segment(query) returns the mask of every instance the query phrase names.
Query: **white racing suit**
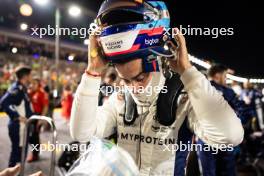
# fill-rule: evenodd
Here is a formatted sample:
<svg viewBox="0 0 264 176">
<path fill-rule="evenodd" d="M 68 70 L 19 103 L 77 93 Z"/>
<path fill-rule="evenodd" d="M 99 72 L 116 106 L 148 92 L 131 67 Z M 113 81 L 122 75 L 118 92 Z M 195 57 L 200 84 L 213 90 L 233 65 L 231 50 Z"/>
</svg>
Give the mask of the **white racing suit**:
<svg viewBox="0 0 264 176">
<path fill-rule="evenodd" d="M 178 101 L 178 105 L 176 113 L 176 119 L 171 126 L 164 126 L 160 124 L 154 118 L 156 111 L 156 107 L 157 95 L 155 94 L 150 98 L 151 104 L 147 107 L 142 107 L 139 101 L 134 97 L 140 117 L 135 120 L 134 124 L 128 126 L 124 125 L 123 119 L 124 109 L 124 100 L 114 93 L 101 109 L 97 106 L 100 82 L 99 78 L 90 77 L 84 74 L 76 92 L 73 104 L 70 125 L 70 131 L 73 138 L 83 142 L 89 141 L 90 137 L 94 135 L 102 138 L 107 137 L 116 132 L 118 135 L 118 145 L 128 151 L 140 168 L 140 175 L 158 175 L 167 176 L 174 174 L 174 166 L 181 163 L 175 162 L 175 158 L 176 152 L 167 148 L 173 149 L 173 144 L 177 143 L 179 129 L 186 120 L 188 128 L 193 132 L 201 139 L 209 145 L 228 144 L 238 145 L 243 139 L 244 132 L 240 121 L 237 117 L 235 113 L 222 96 L 210 83 L 203 74 L 198 71 L 194 66 L 185 71 L 180 78 L 184 85 L 184 90 L 187 94 L 179 97 Z M 159 85 L 164 83 L 164 81 L 159 81 Z M 166 79 L 163 76 L 160 80 Z"/>
</svg>

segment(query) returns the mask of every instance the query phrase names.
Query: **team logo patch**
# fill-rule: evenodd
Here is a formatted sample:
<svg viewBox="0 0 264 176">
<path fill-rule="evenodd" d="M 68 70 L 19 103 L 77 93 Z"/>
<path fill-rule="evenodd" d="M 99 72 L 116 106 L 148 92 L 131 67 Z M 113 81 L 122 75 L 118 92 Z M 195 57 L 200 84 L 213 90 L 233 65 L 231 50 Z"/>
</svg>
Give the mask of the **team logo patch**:
<svg viewBox="0 0 264 176">
<path fill-rule="evenodd" d="M 151 128 L 153 132 L 159 132 L 160 131 L 160 127 L 156 127 L 152 125 Z"/>
</svg>

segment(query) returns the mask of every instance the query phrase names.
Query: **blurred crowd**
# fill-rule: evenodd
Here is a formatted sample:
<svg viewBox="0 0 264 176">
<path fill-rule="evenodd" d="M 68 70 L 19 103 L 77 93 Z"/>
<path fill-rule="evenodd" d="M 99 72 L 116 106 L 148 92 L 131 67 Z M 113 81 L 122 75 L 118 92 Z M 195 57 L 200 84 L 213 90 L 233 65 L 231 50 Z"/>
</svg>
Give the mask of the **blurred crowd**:
<svg viewBox="0 0 264 176">
<path fill-rule="evenodd" d="M 55 56 L 55 47 L 50 43 L 53 43 L 52 40 L 47 40 L 43 41 L 33 40 L 29 38 L 26 39 L 28 40 L 24 40 L 17 38 L 10 38 L 0 34 L 0 52 L 5 53 L 10 53 L 24 55 L 31 56 L 37 60 L 40 56 L 48 58 L 54 58 Z M 60 61 L 61 60 L 67 61 L 68 57 L 70 54 L 74 54 L 76 60 L 84 62 L 86 62 L 87 58 L 86 52 L 82 51 L 76 51 L 76 49 L 71 49 L 73 48 L 71 44 L 67 43 L 61 43 L 60 57 Z M 13 51 L 15 47 L 16 51 Z"/>
<path fill-rule="evenodd" d="M 74 92 L 77 86 L 81 76 L 80 76 L 86 65 L 82 63 L 78 63 L 63 61 L 60 62 L 58 69 L 57 68 L 52 61 L 45 57 L 41 57 L 37 59 L 24 57 L 9 57 L 5 55 L 0 56 L 0 98 L 7 91 L 10 86 L 16 79 L 16 77 L 14 73 L 16 68 L 23 65 L 26 65 L 32 68 L 32 78 L 39 80 L 39 84 L 42 89 L 47 93 L 50 100 L 50 104 L 54 104 L 50 107 L 57 107 L 61 105 L 59 101 L 64 99 L 64 95 L 68 94 L 64 92 Z"/>
</svg>

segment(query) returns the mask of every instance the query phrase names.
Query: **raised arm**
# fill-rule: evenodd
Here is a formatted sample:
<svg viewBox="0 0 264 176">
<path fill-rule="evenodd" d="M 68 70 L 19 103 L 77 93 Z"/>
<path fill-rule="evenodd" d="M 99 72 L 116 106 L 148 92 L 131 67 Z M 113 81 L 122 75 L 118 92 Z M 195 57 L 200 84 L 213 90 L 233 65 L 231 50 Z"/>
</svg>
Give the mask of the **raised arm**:
<svg viewBox="0 0 264 176">
<path fill-rule="evenodd" d="M 200 138 L 205 142 L 212 145 L 225 144 L 232 144 L 235 146 L 242 142 L 244 133 L 240 119 L 237 116 L 234 111 L 228 103 L 223 97 L 210 83 L 203 74 L 199 72 L 196 68 L 192 67 L 187 70 L 182 74 L 181 78 L 183 82 L 189 98 L 190 102 L 190 107 L 188 115 L 190 124 L 196 135 Z"/>
<path fill-rule="evenodd" d="M 170 65 L 171 69 L 177 72 L 181 75 L 181 79 L 185 87 L 186 92 L 187 91 L 190 102 L 190 106 L 188 114 L 189 118 L 189 123 L 197 135 L 206 142 L 211 145 L 216 144 L 229 144 L 238 145 L 242 141 L 244 132 L 239 118 L 238 118 L 233 110 L 218 91 L 213 87 L 203 74 L 199 72 L 196 68 L 192 66 L 188 58 L 188 52 L 186 46 L 185 40 L 183 36 L 178 29 L 176 31 L 178 34 L 175 39 L 178 43 L 179 47 L 177 49 L 178 56 L 176 60 L 170 61 Z"/>
<path fill-rule="evenodd" d="M 115 103 L 115 95 L 111 96 L 111 98 L 102 107 L 98 108 L 98 99 L 100 83 L 101 77 L 100 77 L 102 70 L 106 67 L 106 63 L 101 57 L 99 48 L 98 43 L 95 36 L 90 36 L 89 52 L 88 59 L 88 66 L 85 74 L 83 74 L 81 82 L 78 87 L 73 102 L 70 123 L 70 133 L 73 138 L 82 142 L 87 142 L 91 136 L 95 135 L 99 137 L 105 137 L 109 136 L 113 133 L 116 122 L 116 113 L 114 105 Z"/>
</svg>

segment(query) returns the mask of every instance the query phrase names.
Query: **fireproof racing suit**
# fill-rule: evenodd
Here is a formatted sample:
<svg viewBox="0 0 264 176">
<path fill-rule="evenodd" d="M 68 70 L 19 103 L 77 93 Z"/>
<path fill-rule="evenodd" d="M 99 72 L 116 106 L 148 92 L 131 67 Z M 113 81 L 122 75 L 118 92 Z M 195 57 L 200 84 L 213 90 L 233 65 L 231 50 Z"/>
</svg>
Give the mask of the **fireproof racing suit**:
<svg viewBox="0 0 264 176">
<path fill-rule="evenodd" d="M 194 66 L 185 71 L 180 78 L 184 85 L 184 89 L 187 93 L 179 97 L 178 101 L 178 105 L 176 113 L 176 119 L 171 126 L 164 126 L 155 120 L 155 113 L 156 109 L 157 95 L 154 94 L 151 99 L 151 103 L 147 108 L 140 105 L 140 102 L 135 100 L 140 117 L 136 119 L 132 125 L 125 126 L 122 114 L 124 114 L 124 99 L 120 98 L 116 92 L 104 104 L 101 108 L 97 106 L 100 82 L 100 78 L 91 77 L 84 74 L 76 92 L 73 104 L 70 125 L 70 131 L 73 138 L 85 143 L 94 135 L 101 138 L 107 137 L 116 132 L 118 133 L 118 145 L 128 151 L 138 164 L 140 171 L 140 175 L 173 175 L 177 165 L 183 165 L 176 162 L 186 162 L 182 159 L 178 160 L 174 148 L 175 143 L 179 143 L 178 139 L 184 138 L 185 133 L 180 134 L 180 127 L 187 121 L 188 128 L 196 134 L 200 138 L 208 144 L 217 147 L 218 144 L 229 144 L 238 145 L 243 139 L 243 129 L 240 121 L 237 117 L 235 113 L 222 96 L 210 83 L 203 74 L 201 74 Z M 183 170 L 181 173 L 180 176 L 184 174 Z"/>
</svg>

